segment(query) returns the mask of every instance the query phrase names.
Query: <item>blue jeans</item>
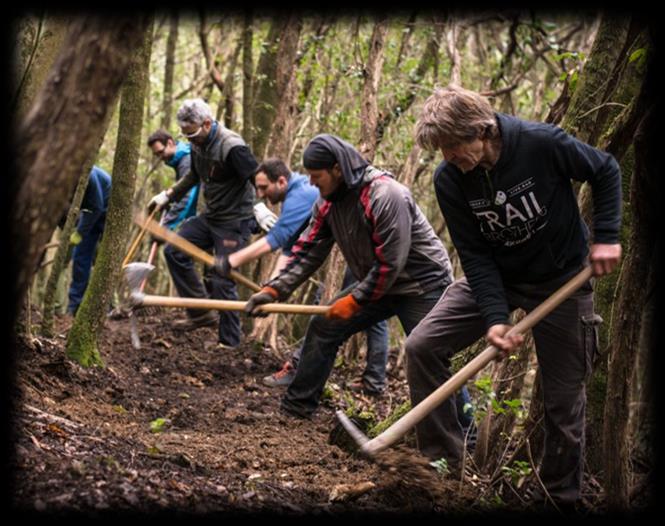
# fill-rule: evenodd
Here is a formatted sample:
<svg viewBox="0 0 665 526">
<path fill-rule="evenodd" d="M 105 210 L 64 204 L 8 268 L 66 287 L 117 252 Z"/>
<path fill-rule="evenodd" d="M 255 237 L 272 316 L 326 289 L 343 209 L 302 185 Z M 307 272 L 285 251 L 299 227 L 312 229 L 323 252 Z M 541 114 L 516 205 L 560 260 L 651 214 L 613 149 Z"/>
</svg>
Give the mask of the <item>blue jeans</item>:
<svg viewBox="0 0 665 526">
<path fill-rule="evenodd" d="M 388 330 L 388 324 L 385 319 L 376 323 L 364 331 L 367 339 L 367 352 L 366 365 L 362 377 L 362 382 L 367 391 L 380 392 L 385 388 L 386 380 L 386 367 L 388 356 L 389 337 Z M 348 266 L 343 279 L 342 289 L 348 291 L 351 287 L 355 285 L 356 281 Z M 304 346 L 300 346 L 295 352 L 292 358 L 292 364 L 296 369 L 299 363 Z M 316 298 L 316 303 L 320 301 L 321 288 L 317 291 Z"/>
<path fill-rule="evenodd" d="M 201 214 L 184 221 L 178 234 L 200 248 L 209 251 L 213 249 L 216 255 L 228 254 L 244 247 L 249 239 L 253 219 L 232 221 L 221 224 L 211 223 Z M 165 249 L 164 254 L 175 286 L 180 297 L 204 298 L 208 296 L 204 285 L 195 270 L 192 258 L 168 244 Z M 240 344 L 240 320 L 238 312 L 228 311 L 220 311 L 220 320 L 218 334 L 220 343 L 234 347 Z M 238 296 L 235 282 L 228 278 L 224 278 L 211 269 L 208 275 L 210 287 L 210 296 L 215 299 L 237 300 Z M 200 309 L 187 309 L 190 318 L 201 314 Z"/>
<path fill-rule="evenodd" d="M 397 314 L 407 335 L 412 330 L 437 302 L 443 292 L 443 288 L 438 288 L 420 296 L 386 295 L 377 301 L 366 304 L 348 320 L 331 320 L 321 316 L 313 316 L 309 324 L 302 349 L 302 356 L 298 365 L 295 378 L 289 386 L 281 403 L 282 409 L 297 416 L 309 417 L 317 408 L 326 382 L 332 371 L 339 346 L 351 336 Z"/>
<path fill-rule="evenodd" d="M 104 212 L 94 224 L 88 233 L 84 236 L 79 244 L 74 248 L 72 258 L 72 279 L 68 293 L 69 301 L 67 310 L 70 314 L 74 315 L 78 309 L 88 284 L 95 254 L 95 250 L 103 232 L 105 224 L 106 215 Z"/>
</svg>

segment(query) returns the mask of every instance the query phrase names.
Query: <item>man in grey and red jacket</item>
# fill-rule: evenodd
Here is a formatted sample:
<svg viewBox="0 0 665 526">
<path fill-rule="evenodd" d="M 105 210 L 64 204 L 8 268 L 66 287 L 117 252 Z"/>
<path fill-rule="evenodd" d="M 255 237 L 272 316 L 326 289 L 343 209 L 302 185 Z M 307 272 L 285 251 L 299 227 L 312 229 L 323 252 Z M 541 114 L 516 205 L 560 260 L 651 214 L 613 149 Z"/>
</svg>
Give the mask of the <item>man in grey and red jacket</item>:
<svg viewBox="0 0 665 526">
<path fill-rule="evenodd" d="M 280 406 L 284 411 L 298 416 L 309 417 L 317 407 L 326 381 L 332 370 L 339 345 L 350 336 L 394 315 L 398 316 L 407 335 L 429 311 L 452 280 L 451 267 L 446 250 L 406 187 L 396 181 L 390 174 L 371 165 L 348 143 L 333 135 L 323 134 L 314 138 L 304 151 L 303 162 L 313 185 L 318 186 L 321 197 L 314 206 L 310 223 L 297 242 L 287 267 L 249 300 L 246 310 L 251 314 L 260 304 L 287 299 L 293 291 L 321 266 L 336 241 L 357 282 L 351 289 L 343 291 L 333 303 L 327 316 L 315 316 L 310 320 L 295 378 L 288 388 Z M 433 460 L 447 455 L 440 443 L 433 443 L 419 436 L 419 449 Z M 452 439 L 463 443 L 459 425 L 452 433 L 459 431 Z"/>
<path fill-rule="evenodd" d="M 511 311 L 518 307 L 531 311 L 573 276 L 589 261 L 597 277 L 611 272 L 620 260 L 621 181 L 619 168 L 613 157 L 572 137 L 553 125 L 529 122 L 494 111 L 488 100 L 477 93 L 453 85 L 437 90 L 426 102 L 416 128 L 416 138 L 421 147 L 441 151 L 445 159 L 435 171 L 434 184 L 437 198 L 466 276 L 456 281 L 407 340 L 406 351 L 412 379 L 424 396 L 438 386 L 432 376 L 450 376 L 449 371 L 435 371 L 436 364 L 484 335 L 489 342 L 509 355 L 524 338 L 509 336 Z M 585 383 L 591 373 L 596 347 L 598 316 L 594 314 L 592 285 L 590 281 L 533 328 L 544 396 L 545 449 L 539 476 L 551 498 L 567 508 L 579 498 L 583 467 Z M 579 212 L 570 178 L 590 183 L 593 197 L 593 239 L 588 247 L 589 232 Z M 447 440 L 447 432 L 439 433 L 441 442 Z"/>
</svg>

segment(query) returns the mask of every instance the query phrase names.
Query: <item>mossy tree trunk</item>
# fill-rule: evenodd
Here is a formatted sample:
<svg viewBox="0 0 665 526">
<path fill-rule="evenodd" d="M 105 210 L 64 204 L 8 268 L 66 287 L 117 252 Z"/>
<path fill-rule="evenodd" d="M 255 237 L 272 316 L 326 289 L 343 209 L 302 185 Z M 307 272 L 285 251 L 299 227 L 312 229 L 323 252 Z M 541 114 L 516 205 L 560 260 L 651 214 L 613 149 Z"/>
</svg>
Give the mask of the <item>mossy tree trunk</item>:
<svg viewBox="0 0 665 526">
<path fill-rule="evenodd" d="M 66 208 L 80 176 L 104 133 L 103 124 L 120 88 L 128 65 L 145 27 L 145 18 L 141 16 L 107 18 L 93 15 L 81 18 L 72 24 L 59 56 L 30 111 L 15 132 L 14 162 L 18 173 L 8 185 L 11 198 L 10 226 L 13 296 L 11 309 L 17 313 L 34 274 L 38 268 L 44 245 L 48 242 L 62 213 Z"/>
<path fill-rule="evenodd" d="M 105 228 L 92 274 L 87 288 L 68 337 L 66 348 L 67 357 L 85 366 L 103 365 L 97 346 L 97 339 L 110 303 L 113 291 L 120 277 L 120 268 L 124 249 L 131 223 L 131 205 L 134 191 L 141 139 L 141 134 L 145 100 L 148 86 L 152 30 L 150 23 L 142 33 L 143 40 L 138 52 L 134 53 L 121 94 L 118 135 L 114 158 L 112 186 Z"/>
<path fill-rule="evenodd" d="M 660 176 L 655 143 L 657 119 L 653 105 L 656 95 L 653 81 L 654 71 L 651 63 L 639 97 L 646 101 L 647 110 L 635 134 L 635 165 L 630 190 L 630 201 L 633 205 L 633 223 L 621 273 L 618 299 L 613 311 L 607 374 L 607 390 L 604 417 L 605 487 L 609 508 L 626 510 L 630 504 L 631 475 L 630 458 L 630 426 L 633 389 L 631 383 L 646 373 L 635 369 L 636 361 L 642 366 L 647 365 L 643 359 L 638 361 L 638 356 L 645 356 L 648 350 L 641 351 L 639 346 L 652 343 L 650 338 L 644 338 L 643 324 L 653 318 L 654 303 L 651 299 L 655 291 L 647 286 L 654 286 L 653 267 L 659 252 L 657 200 L 653 197 L 658 194 L 657 181 Z"/>
<path fill-rule="evenodd" d="M 49 72 L 56 59 L 67 34 L 69 23 L 64 17 L 43 12 L 38 18 L 26 17 L 19 22 L 17 52 L 14 62 L 15 69 L 14 74 L 12 108 L 17 118 L 22 118 L 27 114 L 35 98 L 45 82 Z"/>
<path fill-rule="evenodd" d="M 620 61 L 624 59 L 625 47 L 630 25 L 630 19 L 619 19 L 604 14 L 587 60 L 579 76 L 576 87 L 561 123 L 561 127 L 582 141 L 588 142 L 592 135 L 596 135 L 596 125 L 599 111 L 610 99 L 613 94 L 615 85 L 608 85 L 608 71 L 615 71 Z M 606 368 L 602 363 L 597 363 L 597 370 L 588 387 L 587 424 L 587 451 L 592 451 L 592 471 L 597 472 L 600 468 L 600 446 L 604 398 L 603 394 Z M 540 444 L 533 443 L 540 431 L 529 428 L 541 422 L 542 401 L 533 399 L 529 417 L 525 426 L 525 435 L 534 434 L 531 442 L 532 454 L 540 449 Z M 601 301 L 607 296 L 599 296 L 596 289 L 595 301 L 596 311 L 608 311 L 612 302 Z M 605 278 L 600 281 L 601 286 L 614 287 L 609 281 L 613 278 Z M 586 220 L 592 230 L 589 213 Z M 523 452 L 518 455 L 521 460 L 526 458 Z"/>
<path fill-rule="evenodd" d="M 50 338 L 54 336 L 53 330 L 56 301 L 59 281 L 68 262 L 68 257 L 72 248 L 68 240 L 76 227 L 80 211 L 80 207 L 89 181 L 89 174 L 93 167 L 95 158 L 104 138 L 105 133 L 99 138 L 99 142 L 89 161 L 83 169 L 64 225 L 60 235 L 60 243 L 56 251 L 46 285 L 44 294 L 42 318 L 40 332 L 42 336 Z M 102 126 L 106 133 L 114 111 L 108 111 L 106 121 Z"/>
<path fill-rule="evenodd" d="M 635 24 L 628 19 L 619 21 L 614 18 L 605 18 L 601 23 L 597 38 L 601 39 L 601 45 L 594 44 L 589 60 L 580 78 L 584 86 L 592 85 L 599 94 L 591 108 L 583 112 L 575 96 L 572 111 L 577 113 L 577 117 L 564 119 L 564 125 L 575 122 L 580 139 L 612 153 L 620 164 L 622 174 L 623 216 L 620 241 L 625 251 L 632 227 L 632 209 L 630 205 L 629 190 L 633 172 L 633 153 L 630 146 L 639 118 L 624 119 L 624 113 L 636 104 L 644 73 L 643 68 L 638 61 L 628 61 L 636 46 L 645 46 L 644 34 L 640 36 Z M 587 410 L 586 417 L 587 461 L 591 471 L 595 473 L 603 471 L 603 427 L 608 371 L 607 352 L 612 313 L 618 292 L 620 274 L 618 271 L 595 282 L 594 291 L 595 310 L 606 321 L 599 329 L 601 352 L 592 377 L 587 384 Z M 592 192 L 589 184 L 583 184 L 578 197 L 581 215 L 589 228 L 593 231 L 593 205 Z M 608 132 L 614 135 L 623 135 L 624 142 L 601 140 Z M 618 38 L 610 54 L 605 52 L 613 35 Z M 588 108 L 589 104 L 586 100 L 583 108 Z M 623 113 L 617 110 L 624 107 Z M 636 108 L 641 112 L 645 108 Z"/>
</svg>

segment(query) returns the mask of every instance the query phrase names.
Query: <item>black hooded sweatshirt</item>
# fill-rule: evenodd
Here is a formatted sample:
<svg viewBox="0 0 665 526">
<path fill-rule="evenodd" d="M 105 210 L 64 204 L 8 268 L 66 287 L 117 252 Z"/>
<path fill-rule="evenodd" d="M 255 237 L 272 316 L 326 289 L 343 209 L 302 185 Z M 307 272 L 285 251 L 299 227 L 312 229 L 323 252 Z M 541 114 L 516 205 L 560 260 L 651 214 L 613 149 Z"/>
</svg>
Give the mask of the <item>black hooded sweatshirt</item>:
<svg viewBox="0 0 665 526">
<path fill-rule="evenodd" d="M 508 115 L 496 113 L 502 144 L 499 158 L 491 171 L 478 167 L 465 174 L 452 164 L 444 161 L 435 169 L 434 184 L 438 203 L 447 223 L 451 238 L 458 251 L 464 271 L 487 327 L 509 323 L 509 309 L 503 284 L 540 283 L 575 272 L 588 256 L 588 229 L 581 218 L 571 180 L 586 181 L 591 185 L 593 198 L 593 243 L 618 244 L 621 219 L 621 177 L 618 165 L 612 156 L 579 141 L 553 125 L 529 122 Z"/>
</svg>

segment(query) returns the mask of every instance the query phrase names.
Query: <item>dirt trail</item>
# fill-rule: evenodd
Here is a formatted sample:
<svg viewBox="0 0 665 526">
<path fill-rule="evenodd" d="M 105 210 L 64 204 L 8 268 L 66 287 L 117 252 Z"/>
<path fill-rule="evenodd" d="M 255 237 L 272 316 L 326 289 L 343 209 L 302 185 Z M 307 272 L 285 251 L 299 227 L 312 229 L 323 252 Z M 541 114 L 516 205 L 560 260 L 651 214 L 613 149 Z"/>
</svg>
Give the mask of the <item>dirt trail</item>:
<svg viewBox="0 0 665 526">
<path fill-rule="evenodd" d="M 329 436 L 336 423 L 333 411 L 350 403 L 384 417 L 408 397 L 405 380 L 391 377 L 389 393 L 377 402 L 357 396 L 323 404 L 312 421 L 285 416 L 278 410 L 282 390 L 264 387 L 260 378 L 278 368 L 286 356 L 265 350 L 250 341 L 234 352 L 214 349 L 215 330 L 206 328 L 186 333 L 172 332 L 170 323 L 180 314 L 166 310 L 157 315 L 139 317 L 143 348 L 137 352 L 130 345 L 128 320 L 107 320 L 100 349 L 107 368 L 84 369 L 62 358 L 68 320 L 59 320 L 59 335 L 54 340 L 20 341 L 17 374 L 15 429 L 17 449 L 12 468 L 15 476 L 14 501 L 21 509 L 43 511 L 73 510 L 100 511 L 105 509 L 139 511 L 233 512 L 324 513 L 354 512 L 469 511 L 475 495 L 457 483 L 438 478 L 410 479 L 408 473 L 387 469 L 352 455 L 329 442 Z M 358 497 L 331 502 L 331 492 L 337 486 L 374 483 L 374 487 Z M 330 381 L 342 390 L 346 382 L 359 377 L 360 364 L 336 368 Z M 154 434 L 149 425 L 158 418 L 165 419 L 162 431 Z"/>
</svg>

